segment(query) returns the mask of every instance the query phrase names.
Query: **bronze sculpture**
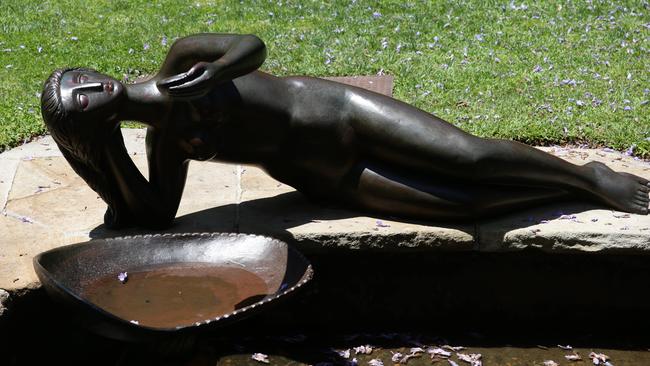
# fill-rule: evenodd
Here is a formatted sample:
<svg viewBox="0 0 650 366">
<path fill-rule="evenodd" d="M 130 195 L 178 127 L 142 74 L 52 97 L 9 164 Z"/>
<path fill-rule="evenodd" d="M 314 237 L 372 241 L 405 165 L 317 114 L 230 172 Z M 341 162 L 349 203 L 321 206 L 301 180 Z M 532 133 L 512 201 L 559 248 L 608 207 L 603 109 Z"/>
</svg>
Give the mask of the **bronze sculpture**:
<svg viewBox="0 0 650 366">
<path fill-rule="evenodd" d="M 601 163 L 594 162 L 578 166 L 517 142 L 475 137 L 432 115 L 400 101 L 362 89 L 311 77 L 277 77 L 258 71 L 266 56 L 265 44 L 253 35 L 199 34 L 180 39 L 173 44 L 159 72 L 147 81 L 125 85 L 114 79 L 87 69 L 56 70 L 47 81 L 42 96 L 42 113 L 49 130 L 69 163 L 108 204 L 104 222 L 110 227 L 120 227 L 132 224 L 156 228 L 168 226 L 175 216 L 185 181 L 188 159 L 222 161 L 260 166 L 276 179 L 290 185 L 315 200 L 332 200 L 369 211 L 398 216 L 442 220 L 461 220 L 496 214 L 549 201 L 573 198 L 591 200 L 622 211 L 640 214 L 648 214 L 650 183 L 641 177 L 613 171 Z M 148 125 L 146 144 L 149 167 L 149 182 L 141 175 L 127 154 L 119 127 L 121 120 L 138 120 Z"/>
</svg>

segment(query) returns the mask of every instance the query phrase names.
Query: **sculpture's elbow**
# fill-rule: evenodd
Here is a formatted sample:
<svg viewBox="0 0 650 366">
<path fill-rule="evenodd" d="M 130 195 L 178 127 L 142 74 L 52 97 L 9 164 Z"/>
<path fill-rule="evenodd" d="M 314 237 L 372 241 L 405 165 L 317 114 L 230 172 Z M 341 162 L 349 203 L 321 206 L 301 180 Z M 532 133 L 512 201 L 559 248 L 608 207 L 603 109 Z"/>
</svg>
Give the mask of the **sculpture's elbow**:
<svg viewBox="0 0 650 366">
<path fill-rule="evenodd" d="M 255 54 L 259 55 L 259 59 L 263 62 L 266 58 L 267 52 L 266 46 L 262 39 L 257 36 L 253 34 L 243 34 L 242 37 L 242 41 L 247 43 L 254 51 Z"/>
</svg>

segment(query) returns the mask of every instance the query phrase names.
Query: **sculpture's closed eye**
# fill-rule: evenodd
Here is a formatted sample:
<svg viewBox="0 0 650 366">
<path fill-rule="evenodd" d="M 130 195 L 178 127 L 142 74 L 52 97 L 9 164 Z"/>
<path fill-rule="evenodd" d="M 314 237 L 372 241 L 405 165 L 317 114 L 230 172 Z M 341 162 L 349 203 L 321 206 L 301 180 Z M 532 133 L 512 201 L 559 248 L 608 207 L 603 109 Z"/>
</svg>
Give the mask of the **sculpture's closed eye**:
<svg viewBox="0 0 650 366">
<path fill-rule="evenodd" d="M 82 110 L 86 109 L 89 103 L 89 99 L 87 95 L 83 94 L 78 94 L 78 102 Z"/>
<path fill-rule="evenodd" d="M 77 79 L 76 77 L 76 82 L 81 84 L 86 82 L 88 80 L 88 76 L 82 74 L 78 74 Z"/>
</svg>

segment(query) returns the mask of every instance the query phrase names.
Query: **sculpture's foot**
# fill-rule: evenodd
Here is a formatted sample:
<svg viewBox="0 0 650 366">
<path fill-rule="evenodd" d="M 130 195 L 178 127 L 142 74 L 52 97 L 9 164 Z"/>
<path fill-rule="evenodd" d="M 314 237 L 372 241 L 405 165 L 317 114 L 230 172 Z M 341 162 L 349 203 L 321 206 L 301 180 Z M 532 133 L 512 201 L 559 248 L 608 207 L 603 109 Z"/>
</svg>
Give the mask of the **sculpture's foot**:
<svg viewBox="0 0 650 366">
<path fill-rule="evenodd" d="M 632 174 L 615 172 L 604 164 L 597 162 L 591 162 L 584 165 L 592 170 L 594 179 L 595 187 L 594 193 L 606 204 L 616 209 L 621 211 L 639 214 L 648 214 L 650 202 L 649 194 L 650 190 L 650 182 L 643 178 Z"/>
</svg>

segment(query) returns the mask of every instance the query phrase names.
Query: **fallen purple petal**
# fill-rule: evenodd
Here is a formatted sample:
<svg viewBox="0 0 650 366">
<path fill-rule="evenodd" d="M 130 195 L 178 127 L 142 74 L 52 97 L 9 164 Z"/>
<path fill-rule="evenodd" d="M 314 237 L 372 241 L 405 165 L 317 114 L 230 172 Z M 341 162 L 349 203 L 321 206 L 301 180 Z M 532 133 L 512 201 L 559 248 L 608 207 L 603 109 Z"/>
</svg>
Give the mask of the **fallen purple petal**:
<svg viewBox="0 0 650 366">
<path fill-rule="evenodd" d="M 580 355 L 576 353 L 574 353 L 572 354 L 566 355 L 564 356 L 567 360 L 572 362 L 581 361 L 582 359 Z"/>
<path fill-rule="evenodd" d="M 118 280 L 123 284 L 127 282 L 128 280 L 128 274 L 125 270 L 125 272 L 120 272 L 117 276 Z"/>
<path fill-rule="evenodd" d="M 390 225 L 388 224 L 383 223 L 381 220 L 377 220 L 376 222 L 376 226 L 379 227 L 390 227 Z"/>
<path fill-rule="evenodd" d="M 440 357 L 447 358 L 451 357 L 451 352 L 445 350 L 441 348 L 430 348 L 426 351 L 431 355 L 432 358 L 436 357 Z"/>
<path fill-rule="evenodd" d="M 607 355 L 600 353 L 591 352 L 588 356 L 592 361 L 595 365 L 599 365 L 601 363 L 606 363 L 609 359 L 609 357 Z"/>
<path fill-rule="evenodd" d="M 368 365 L 373 366 L 384 366 L 383 362 L 381 360 L 377 359 L 370 359 L 372 360 L 368 361 Z"/>
<path fill-rule="evenodd" d="M 399 352 L 396 352 L 392 354 L 391 361 L 395 363 L 399 363 L 402 358 L 403 358 L 403 354 Z"/>
<path fill-rule="evenodd" d="M 562 220 L 575 220 L 577 217 L 574 215 L 562 215 L 557 219 Z"/>
<path fill-rule="evenodd" d="M 459 359 L 460 360 L 468 363 L 472 366 L 482 366 L 482 360 L 481 362 L 482 355 L 480 354 L 469 354 L 457 353 L 456 355 Z"/>
<path fill-rule="evenodd" d="M 266 363 L 266 364 L 270 363 L 269 358 L 268 360 L 268 355 L 260 353 L 255 353 L 250 357 L 254 360 L 262 363 Z"/>
<path fill-rule="evenodd" d="M 552 360 L 545 360 L 543 363 L 544 366 L 558 366 L 560 365 L 556 362 Z"/>
<path fill-rule="evenodd" d="M 357 354 L 363 354 L 368 355 L 372 353 L 373 349 L 371 346 L 367 345 L 361 345 L 363 346 L 354 347 L 353 349 L 356 355 Z"/>
</svg>

